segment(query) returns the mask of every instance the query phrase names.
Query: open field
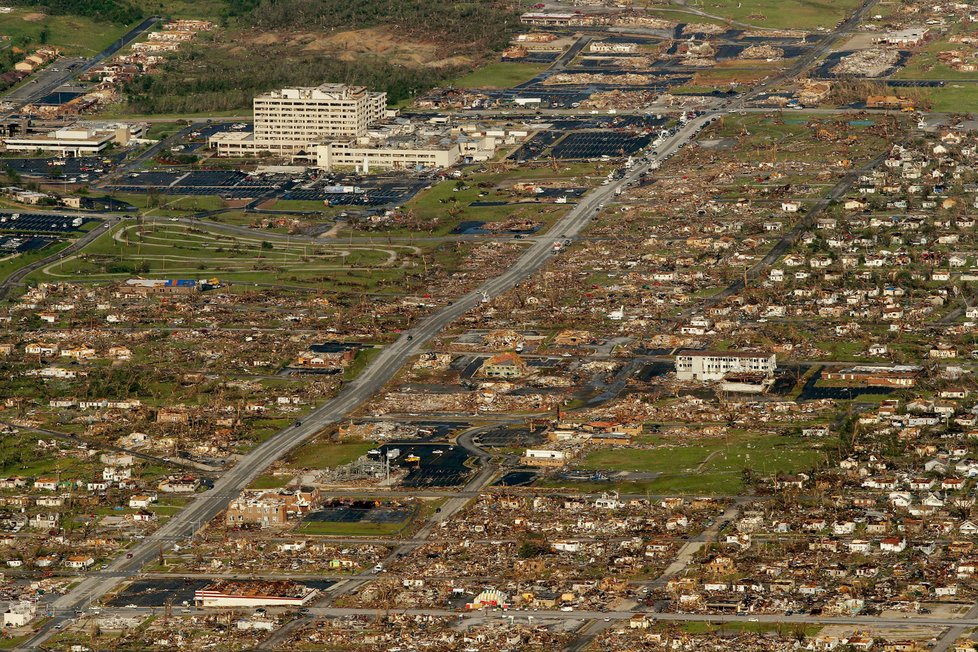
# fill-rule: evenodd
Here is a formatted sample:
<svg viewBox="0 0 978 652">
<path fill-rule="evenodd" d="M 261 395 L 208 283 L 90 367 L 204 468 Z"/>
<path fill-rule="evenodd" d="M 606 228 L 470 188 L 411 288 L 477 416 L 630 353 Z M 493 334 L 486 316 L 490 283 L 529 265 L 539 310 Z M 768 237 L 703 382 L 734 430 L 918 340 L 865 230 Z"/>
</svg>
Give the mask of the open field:
<svg viewBox="0 0 978 652">
<path fill-rule="evenodd" d="M 225 13 L 228 4 L 220 0 L 135 0 L 134 4 L 142 9 L 147 15 L 151 14 L 164 15 L 176 18 L 219 20 Z"/>
<path fill-rule="evenodd" d="M 461 88 L 510 88 L 525 82 L 531 79 L 541 72 L 547 69 L 548 65 L 508 62 L 498 62 L 488 64 L 476 70 L 453 81 L 451 85 Z"/>
<path fill-rule="evenodd" d="M 777 29 L 805 29 L 832 28 L 843 19 L 860 4 L 858 0 L 752 0 L 748 1 L 734 0 L 692 0 L 686 7 L 698 10 L 710 15 L 756 26 Z M 699 22 L 697 16 L 689 16 L 685 22 Z"/>
<path fill-rule="evenodd" d="M 297 530 L 302 534 L 328 536 L 388 536 L 398 534 L 411 524 L 411 518 L 401 522 L 382 523 L 372 522 L 303 522 Z"/>
<path fill-rule="evenodd" d="M 161 195 L 154 197 L 147 193 L 113 193 L 111 197 L 126 202 L 142 210 L 142 214 L 148 217 L 157 216 L 161 217 L 178 216 L 187 214 L 220 209 L 226 206 L 223 199 L 215 195 Z"/>
<path fill-rule="evenodd" d="M 929 100 L 931 110 L 937 112 L 947 112 L 952 113 L 973 111 L 978 102 L 978 83 L 959 83 L 949 82 L 944 87 L 934 88 L 923 88 L 917 89 L 921 96 Z"/>
<path fill-rule="evenodd" d="M 0 259 L 0 281 L 4 280 L 11 274 L 25 266 L 55 253 L 69 246 L 69 242 L 63 241 L 53 244 L 37 251 L 33 251 L 21 254 L 17 254 Z"/>
<path fill-rule="evenodd" d="M 641 483 L 644 490 L 667 493 L 735 493 L 744 489 L 744 470 L 749 469 L 754 475 L 767 477 L 774 474 L 804 471 L 826 459 L 826 454 L 805 440 L 774 435 L 757 436 L 732 436 L 724 440 L 711 439 L 687 443 L 681 446 L 665 445 L 650 449 L 605 449 L 592 452 L 582 463 L 583 468 L 606 471 L 628 471 L 662 474 L 653 480 Z"/>
<path fill-rule="evenodd" d="M 474 172 L 466 176 L 464 181 L 446 180 L 436 184 L 412 199 L 403 207 L 421 222 L 430 224 L 432 235 L 446 235 L 461 223 L 467 221 L 497 222 L 512 219 L 523 219 L 543 222 L 544 228 L 567 212 L 570 205 L 534 201 L 531 195 L 513 195 L 506 189 L 514 183 L 525 181 L 563 180 L 584 187 L 595 186 L 606 166 L 599 164 L 580 163 L 558 166 L 557 170 L 543 166 L 532 168 L 515 166 L 494 171 Z M 497 205 L 472 206 L 473 203 L 488 203 Z"/>
<path fill-rule="evenodd" d="M 46 15 L 31 8 L 18 8 L 6 14 L 0 14 L 0 33 L 10 38 L 8 42 L 15 45 L 28 42 L 35 46 L 44 43 L 59 47 L 65 55 L 92 56 L 105 48 L 118 38 L 125 34 L 130 26 L 96 22 L 88 18 L 68 15 Z M 46 41 L 41 34 L 46 31 Z"/>
<path fill-rule="evenodd" d="M 304 445 L 295 451 L 289 458 L 290 463 L 301 467 L 322 469 L 341 466 L 357 459 L 375 446 L 375 442 L 355 441 L 334 442 L 319 440 Z"/>
<path fill-rule="evenodd" d="M 420 248 L 404 245 L 364 246 L 329 246 L 305 243 L 272 243 L 255 236 L 231 236 L 206 229 L 166 223 L 135 224 L 130 222 L 117 226 L 110 235 L 91 244 L 81 252 L 58 261 L 34 273 L 37 280 L 65 279 L 103 281 L 123 280 L 137 273 L 150 276 L 183 277 L 216 276 L 239 282 L 305 284 L 328 283 L 351 273 L 370 271 L 370 281 L 385 274 L 396 274 L 407 265 L 412 265 L 413 257 L 421 252 Z"/>
</svg>

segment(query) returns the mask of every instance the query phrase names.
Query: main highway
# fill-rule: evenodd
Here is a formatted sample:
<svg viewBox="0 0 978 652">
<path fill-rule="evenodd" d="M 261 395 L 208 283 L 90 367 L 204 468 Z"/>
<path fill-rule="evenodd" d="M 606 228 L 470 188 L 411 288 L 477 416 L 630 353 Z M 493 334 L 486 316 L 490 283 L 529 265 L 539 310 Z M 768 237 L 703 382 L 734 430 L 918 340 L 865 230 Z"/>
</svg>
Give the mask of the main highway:
<svg viewBox="0 0 978 652">
<path fill-rule="evenodd" d="M 316 409 L 295 425 L 286 428 L 251 451 L 217 481 L 212 489 L 200 494 L 186 507 L 155 532 L 143 540 L 124 557 L 118 557 L 102 570 L 90 574 L 67 593 L 48 604 L 55 615 L 43 624 L 35 636 L 20 645 L 19 650 L 36 649 L 67 621 L 76 610 L 85 608 L 114 589 L 118 582 L 134 576 L 163 549 L 187 540 L 217 515 L 267 467 L 328 426 L 346 418 L 367 401 L 378 394 L 411 357 L 421 352 L 425 344 L 441 332 L 445 327 L 479 305 L 484 300 L 500 296 L 537 271 L 554 255 L 558 255 L 551 239 L 537 239 L 515 263 L 481 286 L 431 315 L 387 347 L 356 379 L 345 386 L 337 396 Z M 659 146 L 648 162 L 635 165 L 620 178 L 590 191 L 551 229 L 555 241 L 563 243 L 574 240 L 605 203 L 614 198 L 617 191 L 638 180 L 640 176 L 687 144 L 717 114 L 711 111 L 690 121 Z"/>
</svg>

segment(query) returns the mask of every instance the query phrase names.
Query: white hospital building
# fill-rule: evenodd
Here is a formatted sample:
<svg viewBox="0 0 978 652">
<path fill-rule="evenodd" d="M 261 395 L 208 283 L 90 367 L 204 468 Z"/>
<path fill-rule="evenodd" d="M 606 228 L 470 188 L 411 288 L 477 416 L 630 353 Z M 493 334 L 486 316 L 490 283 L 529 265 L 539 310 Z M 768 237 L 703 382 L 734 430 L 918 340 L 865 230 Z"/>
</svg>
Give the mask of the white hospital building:
<svg viewBox="0 0 978 652">
<path fill-rule="evenodd" d="M 242 156 L 268 152 L 274 155 L 291 157 L 296 162 L 309 161 L 321 169 L 356 168 L 363 172 L 382 169 L 447 168 L 464 157 L 474 160 L 484 160 L 491 157 L 495 149 L 495 138 L 458 134 L 435 133 L 427 126 L 417 126 L 405 120 L 397 120 L 395 112 L 386 108 L 386 93 L 340 84 L 326 84 L 316 87 L 280 89 L 254 98 L 254 131 L 233 131 L 217 133 L 209 138 L 208 145 L 220 156 Z"/>
</svg>

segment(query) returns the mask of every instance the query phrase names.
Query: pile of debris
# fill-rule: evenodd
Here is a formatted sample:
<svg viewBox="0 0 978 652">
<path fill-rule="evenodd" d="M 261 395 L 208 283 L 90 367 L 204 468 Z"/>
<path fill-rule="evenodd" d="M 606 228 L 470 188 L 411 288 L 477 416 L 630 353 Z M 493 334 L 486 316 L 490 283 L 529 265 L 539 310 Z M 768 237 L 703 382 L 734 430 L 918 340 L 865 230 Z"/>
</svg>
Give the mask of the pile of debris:
<svg viewBox="0 0 978 652">
<path fill-rule="evenodd" d="M 547 85 L 572 85 L 605 84 L 632 86 L 643 86 L 651 84 L 651 80 L 648 76 L 631 73 L 619 74 L 562 73 L 549 76 L 542 84 Z"/>
<path fill-rule="evenodd" d="M 695 34 L 706 34 L 717 35 L 722 34 L 727 31 L 727 28 L 723 26 L 709 23 L 690 23 L 685 26 L 682 31 L 683 36 L 689 36 Z"/>
<path fill-rule="evenodd" d="M 751 60 L 769 60 L 782 59 L 784 56 L 784 50 L 780 48 L 769 45 L 753 45 L 746 48 L 740 53 L 739 58 Z"/>
<path fill-rule="evenodd" d="M 614 18 L 614 25 L 619 26 L 625 26 L 640 27 L 650 29 L 674 30 L 676 22 L 645 15 L 622 15 Z"/>
<path fill-rule="evenodd" d="M 833 67 L 832 72 L 838 75 L 853 75 L 865 77 L 879 77 L 883 75 L 900 61 L 900 55 L 899 51 L 877 48 L 873 48 L 859 51 L 843 57 L 837 65 Z"/>
<path fill-rule="evenodd" d="M 593 93 L 589 98 L 581 103 L 582 108 L 603 110 L 612 108 L 620 110 L 642 108 L 653 104 L 656 98 L 656 94 L 648 91 L 630 91 L 612 90 Z"/>
<path fill-rule="evenodd" d="M 819 104 L 827 98 L 831 91 L 832 87 L 831 82 L 806 79 L 802 81 L 802 87 L 797 93 L 797 97 L 800 103 L 806 106 L 814 106 Z"/>
</svg>

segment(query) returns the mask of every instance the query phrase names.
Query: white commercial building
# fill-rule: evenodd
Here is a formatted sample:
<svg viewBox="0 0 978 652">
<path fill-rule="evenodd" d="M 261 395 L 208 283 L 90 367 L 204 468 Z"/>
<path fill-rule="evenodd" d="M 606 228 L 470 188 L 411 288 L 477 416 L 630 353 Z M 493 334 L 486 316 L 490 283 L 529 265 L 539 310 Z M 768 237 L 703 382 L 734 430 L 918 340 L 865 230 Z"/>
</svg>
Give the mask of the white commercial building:
<svg viewBox="0 0 978 652">
<path fill-rule="evenodd" d="M 254 129 L 253 133 L 237 132 L 224 132 L 216 134 L 209 139 L 209 146 L 224 155 L 263 151 L 286 155 L 307 151 L 327 140 L 357 138 L 365 135 L 369 127 L 387 117 L 386 93 L 369 91 L 362 87 L 348 86 L 344 84 L 324 84 L 317 87 L 285 88 L 255 97 L 253 101 L 254 117 Z"/>
<path fill-rule="evenodd" d="M 336 141 L 316 146 L 316 155 L 317 167 L 330 170 L 340 167 L 358 168 L 366 174 L 371 170 L 384 169 L 439 168 L 449 167 L 457 162 L 461 156 L 460 146 L 454 143 L 444 146 L 422 147 L 407 147 L 403 148 L 383 145 L 374 147 L 367 144 L 362 145 L 352 141 Z"/>
<path fill-rule="evenodd" d="M 676 357 L 676 372 L 678 380 L 722 381 L 727 374 L 736 373 L 761 373 L 769 376 L 773 375 L 776 369 L 776 356 L 772 354 L 749 353 L 730 351 L 715 352 L 699 351 L 681 351 Z"/>
<path fill-rule="evenodd" d="M 71 128 L 57 130 L 44 134 L 30 135 L 11 137 L 4 140 L 7 151 L 25 151 L 30 152 L 37 151 L 52 152 L 62 157 L 72 157 L 99 154 L 115 142 L 125 145 L 128 141 L 128 133 L 123 133 L 123 130 L 98 130 L 86 128 Z"/>
<path fill-rule="evenodd" d="M 296 607 L 305 605 L 318 594 L 319 590 L 289 581 L 227 581 L 214 583 L 196 591 L 194 598 L 196 605 L 202 607 L 252 607 L 289 606 Z"/>
<path fill-rule="evenodd" d="M 14 628 L 26 626 L 36 615 L 36 604 L 28 601 L 19 601 L 21 602 L 11 603 L 6 611 L 3 612 L 3 619 L 2 621 L 3 627 L 12 627 Z"/>
</svg>

